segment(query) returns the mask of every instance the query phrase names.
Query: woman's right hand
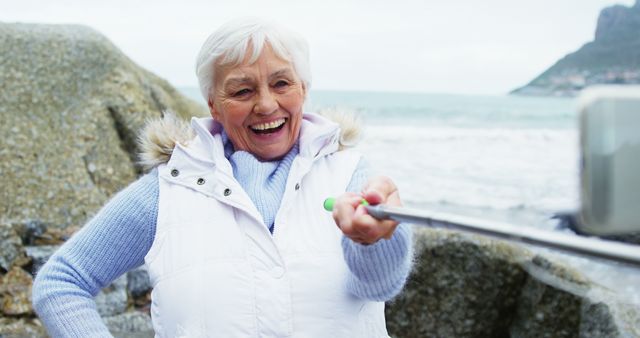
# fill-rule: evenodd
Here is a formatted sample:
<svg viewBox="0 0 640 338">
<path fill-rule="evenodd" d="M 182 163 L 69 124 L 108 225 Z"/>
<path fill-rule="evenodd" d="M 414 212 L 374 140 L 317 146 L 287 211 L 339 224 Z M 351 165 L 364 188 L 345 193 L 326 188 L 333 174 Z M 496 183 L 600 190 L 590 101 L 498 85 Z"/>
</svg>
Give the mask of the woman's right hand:
<svg viewBox="0 0 640 338">
<path fill-rule="evenodd" d="M 397 187 L 389 177 L 380 176 L 371 178 L 360 194 L 346 192 L 336 199 L 333 210 L 333 217 L 336 224 L 341 230 L 345 236 L 358 243 L 366 245 L 375 243 L 383 238 L 390 239 L 398 224 L 398 222 L 390 220 L 379 220 L 368 214 L 366 208 L 361 204 L 363 198 L 371 205 L 384 204 L 395 206 L 402 206 L 402 204 Z"/>
</svg>

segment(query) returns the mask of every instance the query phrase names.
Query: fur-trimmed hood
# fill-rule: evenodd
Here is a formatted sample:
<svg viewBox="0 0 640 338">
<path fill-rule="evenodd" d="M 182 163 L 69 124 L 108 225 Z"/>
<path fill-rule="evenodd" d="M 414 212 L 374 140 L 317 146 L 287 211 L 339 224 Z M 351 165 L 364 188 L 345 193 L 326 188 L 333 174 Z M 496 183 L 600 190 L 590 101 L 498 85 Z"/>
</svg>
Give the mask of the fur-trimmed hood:
<svg viewBox="0 0 640 338">
<path fill-rule="evenodd" d="M 187 145 L 196 137 L 196 133 L 191 124 L 187 121 L 178 117 L 173 112 L 165 112 L 162 118 L 154 119 L 147 122 L 141 132 L 138 139 L 138 145 L 140 150 L 139 159 L 140 165 L 147 171 L 161 164 L 168 162 L 177 143 L 183 145 Z M 339 129 L 339 150 L 341 150 L 355 146 L 358 142 L 361 136 L 361 127 L 359 118 L 353 114 L 340 112 L 336 110 L 325 110 L 317 113 L 319 115 L 327 119 L 336 123 Z M 305 114 L 305 116 L 312 116 L 316 114 Z"/>
</svg>

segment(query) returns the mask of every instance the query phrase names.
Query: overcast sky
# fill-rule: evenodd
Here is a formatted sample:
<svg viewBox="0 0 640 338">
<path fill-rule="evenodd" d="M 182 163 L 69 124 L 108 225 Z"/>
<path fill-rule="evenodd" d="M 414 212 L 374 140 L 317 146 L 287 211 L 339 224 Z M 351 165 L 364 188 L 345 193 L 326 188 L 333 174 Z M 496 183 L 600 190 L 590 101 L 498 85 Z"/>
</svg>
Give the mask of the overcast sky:
<svg viewBox="0 0 640 338">
<path fill-rule="evenodd" d="M 631 5 L 635 0 L 465 0 L 433 1 L 429 0 L 361 1 L 312 0 L 282 1 L 253 0 L 245 1 L 184 0 L 180 1 L 114 0 L 106 1 L 84 0 L 0 0 L 0 22 L 75 23 L 88 25 L 103 33 L 137 63 L 163 77 L 177 86 L 198 86 L 194 71 L 195 59 L 203 40 L 224 21 L 240 16 L 263 16 L 283 23 L 306 36 L 311 46 L 313 77 L 312 89 L 399 91 L 470 94 L 503 94 L 514 88 L 525 84 L 560 58 L 593 39 L 598 13 L 602 8 L 615 4 Z"/>
</svg>

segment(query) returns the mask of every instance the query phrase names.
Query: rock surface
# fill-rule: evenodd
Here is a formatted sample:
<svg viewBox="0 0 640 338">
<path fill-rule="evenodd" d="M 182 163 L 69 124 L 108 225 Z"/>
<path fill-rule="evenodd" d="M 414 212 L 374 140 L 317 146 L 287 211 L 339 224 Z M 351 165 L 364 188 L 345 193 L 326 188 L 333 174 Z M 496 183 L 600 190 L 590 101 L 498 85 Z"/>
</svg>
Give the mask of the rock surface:
<svg viewBox="0 0 640 338">
<path fill-rule="evenodd" d="M 59 247 L 54 245 L 45 245 L 41 246 L 26 246 L 24 247 L 26 254 L 31 260 L 30 272 L 34 277 L 36 273 Z"/>
<path fill-rule="evenodd" d="M 13 318 L 4 318 L 0 317 L 0 337 L 5 338 L 15 338 L 38 337 L 48 337 L 42 323 L 37 319 L 29 319 L 21 318 L 17 319 Z"/>
<path fill-rule="evenodd" d="M 112 334 L 116 337 L 128 338 L 131 337 L 154 337 L 154 334 L 150 316 L 145 313 L 135 311 L 121 314 L 116 316 L 104 318 L 105 323 Z"/>
<path fill-rule="evenodd" d="M 391 337 L 618 337 L 634 335 L 622 335 L 612 312 L 607 304 L 592 299 L 587 295 L 594 286 L 578 273 L 530 253 L 521 247 L 480 237 L 439 230 L 415 229 L 417 258 L 414 270 L 403 293 L 386 307 L 388 329 Z"/>
<path fill-rule="evenodd" d="M 14 267 L 3 276 L 0 279 L 0 295 L 2 298 L 1 310 L 4 315 L 12 316 L 27 315 L 32 315 L 33 311 L 31 303 L 31 288 L 33 280 L 31 275 L 19 267 Z"/>
<path fill-rule="evenodd" d="M 8 271 L 15 265 L 20 265 L 25 262 L 25 257 L 21 239 L 7 224 L 0 224 L 0 270 Z"/>
<path fill-rule="evenodd" d="M 132 181 L 141 170 L 135 163 L 136 133 L 148 118 L 161 116 L 163 110 L 172 110 L 183 116 L 204 114 L 203 108 L 179 94 L 165 81 L 137 66 L 104 37 L 92 29 L 83 26 L 15 24 L 0 23 L 0 118 L 3 122 L 0 126 L 0 182 L 3 187 L 0 199 L 0 223 L 16 227 L 35 222 L 51 227 L 81 226 L 114 193 Z"/>
<path fill-rule="evenodd" d="M 146 268 L 144 266 L 136 269 L 132 270 L 127 273 L 127 290 L 133 297 L 137 298 L 143 296 L 147 293 L 151 291 L 152 288 L 149 276 Z"/>
<path fill-rule="evenodd" d="M 127 283 L 126 275 L 122 275 L 108 286 L 100 291 L 95 298 L 96 306 L 98 311 L 101 316 L 113 316 L 121 314 L 126 310 L 128 301 L 127 290 L 126 291 Z"/>
</svg>

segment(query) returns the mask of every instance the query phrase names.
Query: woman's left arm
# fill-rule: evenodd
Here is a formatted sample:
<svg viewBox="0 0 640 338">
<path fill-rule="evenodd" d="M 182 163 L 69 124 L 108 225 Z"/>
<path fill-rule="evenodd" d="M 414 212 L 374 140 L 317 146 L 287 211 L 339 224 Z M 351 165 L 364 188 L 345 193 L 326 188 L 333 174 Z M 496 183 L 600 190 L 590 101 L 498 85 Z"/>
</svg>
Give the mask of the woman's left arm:
<svg viewBox="0 0 640 338">
<path fill-rule="evenodd" d="M 387 220 L 383 221 L 375 219 L 366 213 L 366 209 L 359 204 L 363 197 L 372 204 L 386 204 L 400 206 L 401 202 L 395 184 L 389 179 L 385 177 L 376 177 L 368 179 L 368 167 L 362 159 L 345 193 L 336 200 L 333 213 L 334 219 L 344 234 L 342 241 L 342 246 L 346 262 L 351 272 L 347 286 L 350 292 L 361 298 L 377 301 L 387 301 L 394 297 L 402 290 L 410 271 L 413 254 L 412 245 L 412 229 L 410 225 Z"/>
</svg>

